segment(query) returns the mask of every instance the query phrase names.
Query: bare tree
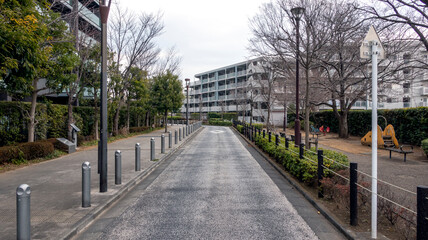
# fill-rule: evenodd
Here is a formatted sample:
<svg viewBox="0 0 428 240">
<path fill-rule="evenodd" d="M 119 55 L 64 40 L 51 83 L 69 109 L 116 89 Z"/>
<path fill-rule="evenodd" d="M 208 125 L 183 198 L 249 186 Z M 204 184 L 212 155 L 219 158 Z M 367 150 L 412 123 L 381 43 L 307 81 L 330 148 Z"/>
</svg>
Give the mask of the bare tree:
<svg viewBox="0 0 428 240">
<path fill-rule="evenodd" d="M 422 43 L 428 52 L 428 0 L 376 0 L 378 1 L 373 1 L 371 5 L 364 6 L 359 9 L 361 9 L 370 15 L 369 19 L 379 19 L 386 22 L 394 24 L 404 25 L 408 28 L 412 30 L 416 35 L 416 36 L 412 34 L 408 37 L 415 39 L 419 39 Z"/>
<path fill-rule="evenodd" d="M 163 24 L 161 20 L 162 14 L 149 14 L 141 13 L 137 15 L 117 7 L 113 13 L 109 31 L 109 49 L 115 53 L 112 68 L 114 81 L 111 81 L 111 90 L 116 103 L 113 126 L 113 130 L 115 134 L 119 134 L 119 115 L 122 107 L 128 100 L 129 90 L 130 85 L 129 78 L 132 67 L 138 67 L 141 69 L 149 69 L 156 61 L 160 51 L 154 43 L 154 39 L 162 33 L 163 29 Z"/>
</svg>

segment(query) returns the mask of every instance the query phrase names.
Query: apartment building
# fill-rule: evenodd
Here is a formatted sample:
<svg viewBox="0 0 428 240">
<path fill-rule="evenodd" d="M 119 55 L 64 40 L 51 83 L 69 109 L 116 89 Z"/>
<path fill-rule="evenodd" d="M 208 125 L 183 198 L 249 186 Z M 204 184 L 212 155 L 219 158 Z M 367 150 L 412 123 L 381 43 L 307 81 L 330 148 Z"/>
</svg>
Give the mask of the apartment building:
<svg viewBox="0 0 428 240">
<path fill-rule="evenodd" d="M 263 82 L 268 81 L 269 71 L 264 67 L 267 63 L 260 58 L 233 64 L 201 73 L 195 75 L 195 81 L 189 83 L 189 114 L 194 113 L 201 113 L 203 118 L 206 118 L 207 113 L 212 112 L 236 112 L 239 119 L 249 122 L 252 116 L 253 122 L 266 122 L 268 111 L 267 109 L 269 105 L 263 93 Z M 273 99 L 271 101 L 271 113 L 270 122 L 276 125 L 283 123 L 283 106 Z M 186 115 L 187 100 L 185 100 L 181 111 Z M 279 88 L 275 88 L 277 94 Z"/>
</svg>

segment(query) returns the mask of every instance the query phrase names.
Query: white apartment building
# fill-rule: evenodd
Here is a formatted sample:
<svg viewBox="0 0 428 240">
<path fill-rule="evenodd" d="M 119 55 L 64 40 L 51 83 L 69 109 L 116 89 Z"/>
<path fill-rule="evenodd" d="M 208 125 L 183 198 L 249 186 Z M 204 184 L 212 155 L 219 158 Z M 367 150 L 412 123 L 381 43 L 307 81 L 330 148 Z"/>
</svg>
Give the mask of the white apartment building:
<svg viewBox="0 0 428 240">
<path fill-rule="evenodd" d="M 259 122 L 263 123 L 267 121 L 267 100 L 262 93 L 262 87 L 263 81 L 267 81 L 269 74 L 265 67 L 266 62 L 259 58 L 238 63 L 207 71 L 195 75 L 195 82 L 190 82 L 189 89 L 189 115 L 192 113 L 202 113 L 202 118 L 206 118 L 208 112 L 236 112 L 239 119 L 249 122 L 252 116 L 254 122 Z M 276 125 L 282 125 L 284 117 L 283 107 L 277 101 L 272 100 L 271 108 L 272 110 L 270 121 Z M 185 117 L 187 104 L 187 99 L 185 99 L 181 111 Z M 274 92 L 278 93 L 277 87 Z"/>
</svg>

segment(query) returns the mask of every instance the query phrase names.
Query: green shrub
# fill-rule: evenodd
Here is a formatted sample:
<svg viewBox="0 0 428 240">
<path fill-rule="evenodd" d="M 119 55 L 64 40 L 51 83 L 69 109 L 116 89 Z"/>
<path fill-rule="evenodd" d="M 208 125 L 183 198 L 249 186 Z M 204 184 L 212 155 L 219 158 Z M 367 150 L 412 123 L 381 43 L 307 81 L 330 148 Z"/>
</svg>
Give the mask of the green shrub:
<svg viewBox="0 0 428 240">
<path fill-rule="evenodd" d="M 143 132 L 151 128 L 149 127 L 143 126 L 145 127 L 130 127 L 129 130 L 130 133 L 141 132 Z"/>
<path fill-rule="evenodd" d="M 251 124 L 257 129 L 258 129 L 262 130 L 264 126 L 263 124 L 259 123 L 254 123 L 256 124 Z"/>
<path fill-rule="evenodd" d="M 301 120 L 300 123 L 300 129 L 303 130 L 304 130 L 305 125 L 305 121 L 303 120 Z M 288 128 L 294 128 L 295 124 L 295 121 L 291 121 L 293 122 L 288 123 Z M 314 126 L 314 123 L 310 121 L 309 123 Z"/>
<path fill-rule="evenodd" d="M 289 150 L 286 149 L 284 145 L 284 138 L 280 138 L 280 146 L 275 146 L 275 136 L 272 136 L 272 142 L 267 141 L 269 139 L 258 136 L 256 139 L 256 145 L 258 146 L 270 156 L 274 158 L 278 162 L 288 171 L 297 178 L 302 181 L 309 184 L 315 183 L 317 172 L 317 154 L 305 150 L 304 156 L 312 160 L 312 161 L 305 159 L 299 159 L 299 154 L 298 156 L 299 149 L 292 144 L 289 144 Z M 348 159 L 346 155 L 330 150 L 324 150 L 324 165 L 331 170 L 337 171 L 345 168 L 341 165 L 348 165 Z M 324 173 L 326 177 L 332 176 L 332 173 L 325 168 Z M 315 147 L 310 150 L 315 152 Z"/>
<path fill-rule="evenodd" d="M 243 133 L 243 125 L 238 124 L 237 126 L 237 130 L 241 133 Z"/>
<path fill-rule="evenodd" d="M 421 142 L 421 146 L 428 158 L 428 139 L 426 139 Z"/>
<path fill-rule="evenodd" d="M 213 118 L 215 119 L 210 119 L 209 121 L 209 125 L 222 126 L 232 126 L 232 122 L 230 121 L 218 119 Z"/>
<path fill-rule="evenodd" d="M 0 163 L 6 163 L 21 162 L 24 160 L 32 160 L 32 159 L 44 157 L 54 152 L 54 147 L 53 140 L 44 140 L 40 141 L 20 144 L 15 146 L 8 146 L 0 147 Z"/>
</svg>

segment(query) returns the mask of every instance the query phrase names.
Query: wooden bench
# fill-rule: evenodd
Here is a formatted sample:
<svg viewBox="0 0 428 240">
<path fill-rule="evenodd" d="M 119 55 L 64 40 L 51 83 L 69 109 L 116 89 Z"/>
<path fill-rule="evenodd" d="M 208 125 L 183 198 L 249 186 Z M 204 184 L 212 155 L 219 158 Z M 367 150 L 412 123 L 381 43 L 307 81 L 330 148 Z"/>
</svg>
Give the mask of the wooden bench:
<svg viewBox="0 0 428 240">
<path fill-rule="evenodd" d="M 309 138 L 309 148 L 311 148 L 311 144 L 315 144 L 316 150 L 317 152 L 318 150 L 318 136 L 317 138 L 311 137 L 313 138 Z"/>
<path fill-rule="evenodd" d="M 412 153 L 413 153 L 413 146 L 407 146 L 403 145 L 401 146 L 399 147 L 401 148 L 385 148 L 386 151 L 387 149 L 390 153 L 389 157 L 391 160 L 391 154 L 392 152 L 396 152 L 402 154 L 404 154 L 404 162 L 406 162 L 406 155 Z M 403 150 L 403 147 L 409 147 L 412 149 L 410 150 Z"/>
</svg>

